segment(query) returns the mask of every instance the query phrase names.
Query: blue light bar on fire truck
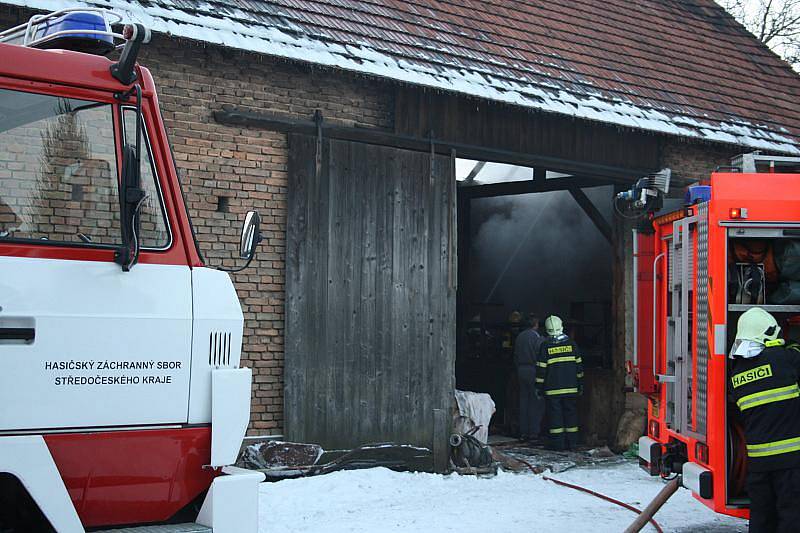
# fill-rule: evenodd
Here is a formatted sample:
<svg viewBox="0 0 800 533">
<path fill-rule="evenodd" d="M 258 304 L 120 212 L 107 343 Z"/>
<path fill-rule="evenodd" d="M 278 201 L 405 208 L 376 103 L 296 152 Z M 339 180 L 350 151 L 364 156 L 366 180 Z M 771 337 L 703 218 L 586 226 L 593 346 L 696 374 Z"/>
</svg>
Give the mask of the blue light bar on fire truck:
<svg viewBox="0 0 800 533">
<path fill-rule="evenodd" d="M 105 55 L 116 48 L 115 39 L 124 40 L 123 35 L 113 32 L 112 25 L 121 23 L 122 17 L 110 11 L 94 8 L 82 8 L 80 9 L 66 9 L 43 15 L 34 15 L 25 23 L 0 33 L 0 42 L 38 48 L 59 48 Z"/>
</svg>

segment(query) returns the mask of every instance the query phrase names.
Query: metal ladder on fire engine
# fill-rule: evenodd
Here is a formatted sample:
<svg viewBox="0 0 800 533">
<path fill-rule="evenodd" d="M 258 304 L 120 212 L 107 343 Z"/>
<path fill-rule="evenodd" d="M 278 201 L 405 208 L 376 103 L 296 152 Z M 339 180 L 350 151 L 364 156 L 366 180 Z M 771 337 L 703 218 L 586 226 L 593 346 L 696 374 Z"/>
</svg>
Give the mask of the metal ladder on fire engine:
<svg viewBox="0 0 800 533">
<path fill-rule="evenodd" d="M 708 290 L 707 245 L 708 241 L 707 204 L 699 204 L 695 215 L 683 218 L 673 223 L 673 232 L 668 244 L 668 296 L 671 300 L 671 312 L 667 322 L 666 375 L 660 375 L 659 379 L 667 388 L 666 423 L 678 433 L 704 439 L 706 428 L 708 339 Z"/>
</svg>

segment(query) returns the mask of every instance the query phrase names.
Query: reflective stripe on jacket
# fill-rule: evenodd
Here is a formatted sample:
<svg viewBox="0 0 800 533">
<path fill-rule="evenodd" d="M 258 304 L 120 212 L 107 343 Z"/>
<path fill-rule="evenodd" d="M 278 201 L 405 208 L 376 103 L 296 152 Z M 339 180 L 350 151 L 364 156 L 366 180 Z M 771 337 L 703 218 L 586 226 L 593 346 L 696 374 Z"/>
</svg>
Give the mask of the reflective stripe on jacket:
<svg viewBox="0 0 800 533">
<path fill-rule="evenodd" d="M 749 359 L 739 358 L 735 360 L 729 375 L 728 388 L 730 395 L 740 412 L 745 432 L 749 469 L 753 471 L 766 471 L 800 467 L 800 387 L 797 382 L 800 377 L 800 347 L 794 344 L 787 347 L 783 340 L 769 341 L 763 352 L 757 356 Z"/>
<path fill-rule="evenodd" d="M 557 337 L 547 337 L 541 344 L 537 361 L 536 385 L 540 395 L 552 397 L 559 396 L 574 396 L 582 392 L 583 372 L 582 358 L 575 343 L 566 335 L 561 335 Z"/>
</svg>

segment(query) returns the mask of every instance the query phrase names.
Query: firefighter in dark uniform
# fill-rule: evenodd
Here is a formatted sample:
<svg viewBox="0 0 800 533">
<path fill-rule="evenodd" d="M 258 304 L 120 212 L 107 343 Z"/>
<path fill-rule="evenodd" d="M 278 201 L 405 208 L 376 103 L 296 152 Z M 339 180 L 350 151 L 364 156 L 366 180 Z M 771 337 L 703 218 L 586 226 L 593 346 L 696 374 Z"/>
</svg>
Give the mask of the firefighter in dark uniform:
<svg viewBox="0 0 800 533">
<path fill-rule="evenodd" d="M 754 533 L 773 532 L 786 533 L 800 531 L 800 389 L 797 382 L 800 377 L 800 345 L 788 345 L 779 337 L 780 329 L 774 317 L 764 310 L 756 307 L 744 312 L 738 320 L 736 339 L 731 351 L 733 361 L 729 382 L 729 391 L 740 411 L 744 427 L 748 460 L 747 492 L 751 500 L 749 532 Z"/>
<path fill-rule="evenodd" d="M 537 359 L 536 383 L 538 394 L 545 399 L 545 407 L 549 426 L 548 449 L 561 450 L 576 448 L 579 428 L 578 424 L 577 397 L 583 393 L 583 373 L 582 360 L 576 345 L 563 331 L 562 320 L 556 316 L 549 316 L 545 322 L 546 339 L 542 342 Z"/>
<path fill-rule="evenodd" d="M 535 380 L 536 374 L 536 362 L 540 345 L 543 340 L 539 332 L 539 319 L 529 313 L 528 318 L 528 328 L 518 335 L 514 343 L 514 358 L 517 370 L 519 389 L 519 416 L 520 438 L 525 441 L 539 437 L 540 427 L 544 407 L 541 400 L 537 397 Z"/>
</svg>

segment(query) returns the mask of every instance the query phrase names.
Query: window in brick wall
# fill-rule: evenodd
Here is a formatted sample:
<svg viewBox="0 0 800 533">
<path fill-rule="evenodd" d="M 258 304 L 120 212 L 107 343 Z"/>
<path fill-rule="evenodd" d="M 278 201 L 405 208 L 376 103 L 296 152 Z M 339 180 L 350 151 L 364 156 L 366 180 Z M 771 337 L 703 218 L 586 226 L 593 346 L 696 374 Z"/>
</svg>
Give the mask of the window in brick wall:
<svg viewBox="0 0 800 533">
<path fill-rule="evenodd" d="M 0 89 L 0 240 L 19 239 L 85 245 L 119 245 L 120 235 L 116 156 L 112 108 L 109 104 Z"/>
</svg>

